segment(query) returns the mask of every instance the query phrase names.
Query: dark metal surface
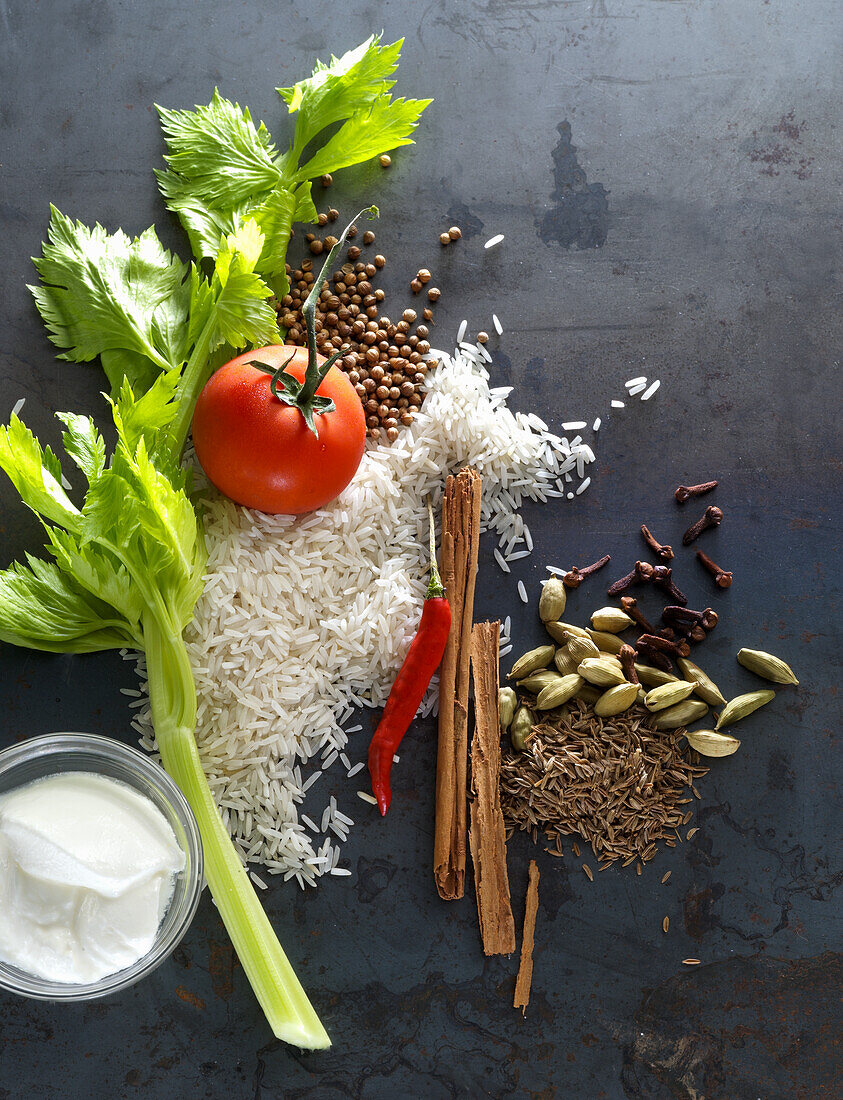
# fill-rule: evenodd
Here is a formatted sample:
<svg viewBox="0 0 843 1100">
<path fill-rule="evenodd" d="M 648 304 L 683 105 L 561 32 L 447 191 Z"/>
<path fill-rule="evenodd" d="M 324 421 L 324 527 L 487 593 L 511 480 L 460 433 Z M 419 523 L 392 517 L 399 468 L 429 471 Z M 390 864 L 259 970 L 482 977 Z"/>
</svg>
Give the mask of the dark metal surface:
<svg viewBox="0 0 843 1100">
<path fill-rule="evenodd" d="M 0 271 L 0 414 L 25 395 L 25 419 L 44 438 L 56 440 L 55 407 L 103 412 L 99 370 L 56 361 L 25 289 L 53 201 L 69 215 L 138 233 L 151 222 L 185 255 L 186 243 L 159 203 L 152 174 L 162 152 L 152 102 L 181 107 L 208 100 L 213 87 L 249 106 L 283 140 L 285 123 L 273 88 L 305 75 L 316 56 L 347 49 L 375 28 L 406 39 L 399 92 L 435 96 L 413 148 L 396 154 L 390 172 L 367 166 L 344 174 L 329 196 L 342 209 L 377 200 L 390 301 L 400 300 L 417 266 L 430 265 L 445 293 L 438 313 L 440 341 L 451 337 L 461 318 L 488 329 L 493 308 L 507 327 L 493 373 L 516 386 L 513 402 L 551 421 L 603 416 L 593 488 L 574 502 L 526 510 L 537 552 L 503 584 L 484 546 L 477 615 L 511 615 L 520 643 L 539 637 L 534 608 L 521 608 L 514 585 L 521 576 L 534 594 L 545 563 L 582 563 L 609 551 L 620 568 L 639 556 L 639 522 L 676 547 L 696 508 L 677 509 L 670 496 L 676 483 L 718 476 L 726 519 L 705 548 L 736 575 L 733 589 L 716 596 L 688 553 L 675 564 L 694 606 L 710 600 L 722 615 L 703 662 L 733 692 L 758 683 L 733 662 L 740 644 L 772 650 L 791 662 L 803 681 L 745 724 L 742 749 L 701 781 L 694 839 L 660 855 L 641 877 L 611 869 L 589 884 L 575 859 L 538 856 L 542 872 L 533 998 L 525 1021 L 510 1007 L 517 959 L 483 959 L 472 896 L 449 906 L 437 900 L 430 875 L 434 730 L 428 722 L 412 731 L 395 774 L 395 803 L 385 824 L 352 796 L 359 781 L 332 776 L 336 792 L 359 820 L 344 853 L 354 874 L 306 895 L 273 882 L 266 899 L 279 933 L 335 1040 L 330 1053 L 303 1056 L 272 1041 L 208 898 L 178 953 L 139 987 L 94 1005 L 59 1007 L 0 997 L 0 1097 L 275 1098 L 513 1096 L 766 1099 L 838 1096 L 840 914 L 838 701 L 839 589 L 839 331 L 834 282 L 839 226 L 839 5 L 833 0 L 598 0 L 568 3 L 443 0 L 429 4 L 320 5 L 11 1 L 0 10 L 3 267 Z M 90 730 L 132 740 L 121 686 L 132 686 L 131 670 L 116 657 L 53 658 L 0 647 L 1 743 L 55 729 Z M 5 481 L 0 486 L 1 562 L 38 545 L 38 530 Z M 663 379 L 657 398 L 610 414 L 609 402 L 637 372 Z M 510 871 L 519 930 L 530 845 L 520 837 L 510 847 Z M 592 582 L 570 604 L 580 622 L 604 593 Z M 459 246 L 440 252 L 437 234 L 455 220 L 467 231 Z M 481 242 L 500 230 L 506 243 L 487 255 Z"/>
</svg>

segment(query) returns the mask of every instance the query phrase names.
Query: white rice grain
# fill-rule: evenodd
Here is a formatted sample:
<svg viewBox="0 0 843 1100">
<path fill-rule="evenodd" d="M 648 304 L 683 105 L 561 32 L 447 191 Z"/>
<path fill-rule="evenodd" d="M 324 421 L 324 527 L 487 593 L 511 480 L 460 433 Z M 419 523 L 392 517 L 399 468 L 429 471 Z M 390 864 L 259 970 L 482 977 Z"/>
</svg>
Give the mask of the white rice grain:
<svg viewBox="0 0 843 1100">
<path fill-rule="evenodd" d="M 660 387 L 660 380 L 657 380 L 652 383 L 642 395 L 640 401 L 646 401 L 650 399 Z"/>
<path fill-rule="evenodd" d="M 504 234 L 497 234 L 491 238 L 485 243 L 484 248 L 489 249 L 495 246 L 500 243 L 504 240 Z"/>
<path fill-rule="evenodd" d="M 526 588 L 523 581 L 519 579 L 517 591 L 522 602 L 526 604 L 529 602 L 527 593 Z"/>
</svg>

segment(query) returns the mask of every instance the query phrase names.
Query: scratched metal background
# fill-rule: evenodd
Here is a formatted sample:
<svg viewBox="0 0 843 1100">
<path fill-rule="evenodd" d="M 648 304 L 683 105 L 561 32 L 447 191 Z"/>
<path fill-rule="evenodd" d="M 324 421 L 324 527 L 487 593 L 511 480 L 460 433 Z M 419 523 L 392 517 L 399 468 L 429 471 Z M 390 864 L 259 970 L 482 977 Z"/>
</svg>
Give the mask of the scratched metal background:
<svg viewBox="0 0 843 1100">
<path fill-rule="evenodd" d="M 0 1098 L 31 1098 L 532 1097 L 765 1100 L 838 1096 L 840 947 L 838 754 L 839 540 L 839 302 L 835 285 L 839 207 L 840 8 L 836 0 L 544 0 L 395 0 L 346 6 L 256 0 L 240 3 L 16 0 L 0 4 L 3 265 L 0 269 L 0 412 L 26 396 L 25 418 L 42 436 L 56 440 L 55 407 L 103 412 L 99 370 L 56 361 L 25 290 L 53 202 L 72 216 L 137 233 L 154 220 L 165 240 L 185 253 L 185 241 L 158 201 L 152 173 L 162 151 L 152 102 L 179 107 L 207 101 L 215 84 L 265 119 L 279 140 L 287 133 L 274 87 L 306 74 L 316 56 L 350 47 L 376 28 L 406 39 L 399 92 L 435 96 L 412 149 L 396 154 L 391 172 L 373 166 L 345 173 L 327 198 L 344 209 L 376 199 L 390 308 L 396 310 L 418 265 L 430 265 L 445 293 L 438 310 L 440 340 L 448 341 L 462 317 L 487 329 L 494 308 L 506 327 L 493 373 L 517 387 L 513 402 L 543 412 L 552 423 L 603 416 L 593 488 L 574 502 L 527 510 L 537 553 L 503 582 L 484 546 L 477 614 L 512 615 L 518 645 L 538 637 L 534 608 L 521 608 L 514 587 L 520 577 L 534 596 L 546 562 L 579 563 L 610 551 L 620 568 L 639 554 L 638 522 L 675 544 L 695 508 L 678 511 L 669 492 L 678 481 L 719 476 L 726 521 L 706 547 L 736 575 L 734 588 L 716 598 L 688 554 L 676 566 L 693 605 L 711 599 L 722 615 L 704 662 L 729 692 L 756 684 L 733 660 L 740 644 L 770 649 L 790 660 L 803 681 L 746 724 L 742 749 L 703 780 L 694 840 L 659 856 L 642 877 L 613 869 L 589 883 L 570 853 L 560 862 L 538 853 L 542 873 L 532 1005 L 524 1020 L 510 1008 L 517 959 L 483 959 L 472 896 L 453 906 L 438 901 L 430 876 L 433 726 L 414 728 L 402 753 L 393 808 L 385 825 L 353 796 L 359 782 L 332 773 L 329 787 L 359 822 L 344 852 L 354 875 L 307 894 L 273 883 L 265 898 L 284 942 L 335 1040 L 329 1054 L 303 1055 L 272 1042 L 208 898 L 175 957 L 139 987 L 97 1004 L 63 1008 L 0 997 Z M 0 647 L 1 743 L 56 729 L 92 730 L 132 740 L 123 695 L 133 676 L 117 657 L 53 658 Z M 37 528 L 5 482 L 0 487 L 3 564 L 39 543 Z M 609 412 L 626 379 L 640 372 L 663 381 L 653 401 Z M 510 871 L 519 929 L 530 844 L 511 844 Z M 436 235 L 454 220 L 466 231 L 462 244 L 442 253 Z M 582 617 L 602 598 L 595 584 L 570 603 Z M 501 230 L 506 244 L 486 255 L 481 242 Z"/>
</svg>

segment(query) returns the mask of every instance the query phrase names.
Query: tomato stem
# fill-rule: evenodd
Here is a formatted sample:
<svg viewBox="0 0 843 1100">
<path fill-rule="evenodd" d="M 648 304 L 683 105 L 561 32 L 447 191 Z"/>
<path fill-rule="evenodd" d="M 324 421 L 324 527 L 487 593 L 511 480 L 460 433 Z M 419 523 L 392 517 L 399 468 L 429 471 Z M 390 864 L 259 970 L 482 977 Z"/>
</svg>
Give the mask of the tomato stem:
<svg viewBox="0 0 843 1100">
<path fill-rule="evenodd" d="M 320 405 L 316 397 L 317 391 L 331 367 L 344 353 L 340 350 L 333 355 L 323 364 L 319 366 L 316 342 L 315 319 L 319 296 L 340 250 L 344 245 L 354 222 L 366 215 L 372 220 L 380 213 L 375 205 L 361 210 L 345 229 L 331 250 L 314 282 L 310 293 L 301 311 L 306 323 L 308 363 L 304 380 L 294 397 L 294 401 L 288 403 L 295 404 L 302 413 L 309 428 L 318 435 L 313 414 L 328 412 L 328 408 Z"/>
</svg>

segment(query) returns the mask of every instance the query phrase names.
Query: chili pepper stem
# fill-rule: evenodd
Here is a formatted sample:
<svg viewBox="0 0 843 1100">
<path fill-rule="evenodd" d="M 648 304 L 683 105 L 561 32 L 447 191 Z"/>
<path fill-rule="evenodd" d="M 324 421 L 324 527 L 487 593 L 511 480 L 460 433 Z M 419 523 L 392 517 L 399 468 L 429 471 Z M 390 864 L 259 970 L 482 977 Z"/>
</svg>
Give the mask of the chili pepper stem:
<svg viewBox="0 0 843 1100">
<path fill-rule="evenodd" d="M 427 599 L 445 596 L 445 589 L 442 583 L 438 569 L 436 555 L 435 527 L 433 513 L 432 504 L 429 497 L 427 503 L 429 523 L 430 561 L 430 578 L 426 595 Z"/>
</svg>

